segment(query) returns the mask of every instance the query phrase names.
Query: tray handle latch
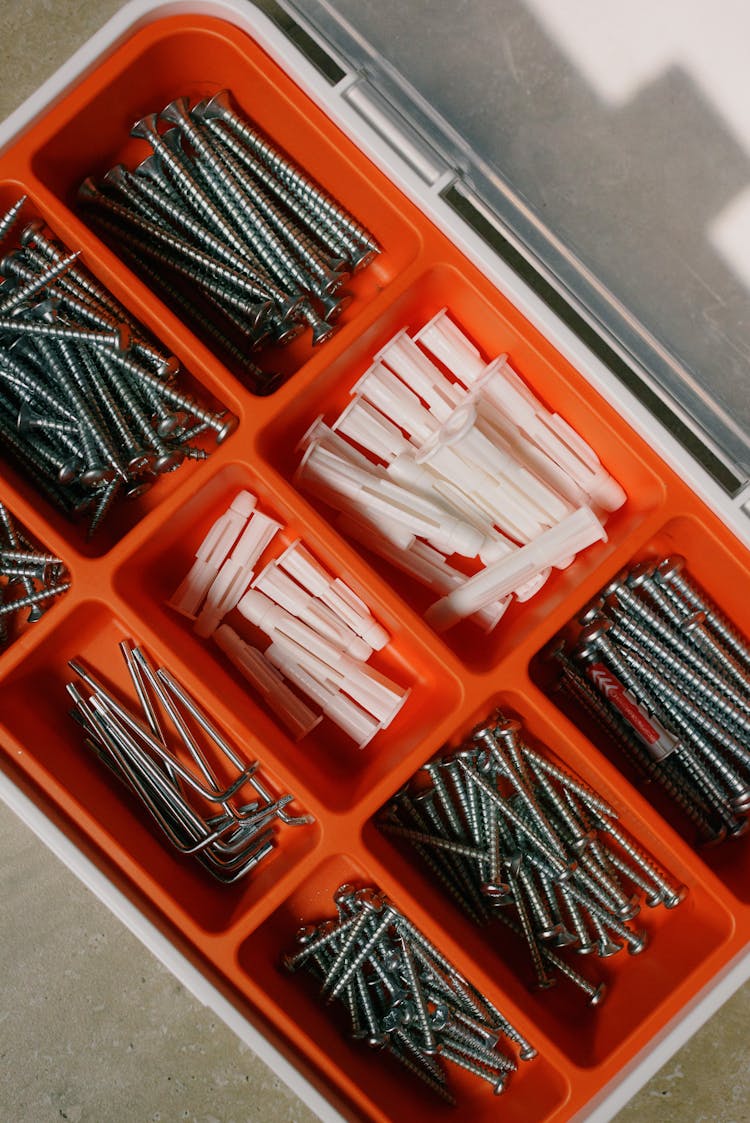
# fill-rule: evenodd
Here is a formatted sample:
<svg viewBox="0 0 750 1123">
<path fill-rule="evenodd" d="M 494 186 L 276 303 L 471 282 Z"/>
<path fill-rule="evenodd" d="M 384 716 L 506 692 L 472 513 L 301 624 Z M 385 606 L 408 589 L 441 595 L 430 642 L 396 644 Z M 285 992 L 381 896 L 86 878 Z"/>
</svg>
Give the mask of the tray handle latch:
<svg viewBox="0 0 750 1123">
<path fill-rule="evenodd" d="M 428 186 L 433 187 L 445 178 L 448 167 L 439 155 L 386 97 L 370 83 L 366 74 L 360 73 L 353 77 L 352 83 L 341 90 L 342 99 L 358 113 L 375 133 L 388 144 Z"/>
</svg>

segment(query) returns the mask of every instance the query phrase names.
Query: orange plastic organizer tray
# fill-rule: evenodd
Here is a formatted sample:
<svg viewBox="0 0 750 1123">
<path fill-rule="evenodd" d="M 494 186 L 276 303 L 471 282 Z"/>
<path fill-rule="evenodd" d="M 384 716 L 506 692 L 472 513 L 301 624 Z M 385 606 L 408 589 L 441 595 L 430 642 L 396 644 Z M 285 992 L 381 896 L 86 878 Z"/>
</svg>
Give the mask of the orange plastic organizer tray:
<svg viewBox="0 0 750 1123">
<path fill-rule="evenodd" d="M 0 755 L 4 768 L 146 914 L 346 1115 L 361 1120 L 457 1118 L 396 1064 L 347 1039 L 334 1012 L 321 1006 L 307 978 L 286 975 L 279 963 L 301 922 L 330 915 L 332 892 L 344 880 L 378 885 L 514 1021 L 540 1052 L 520 1068 L 499 1100 L 476 1078 L 450 1073 L 464 1119 L 565 1120 L 586 1103 L 745 946 L 750 936 L 750 846 L 744 841 L 697 853 L 678 819 L 654 809 L 612 762 L 565 718 L 548 698 L 535 656 L 556 631 L 623 565 L 656 551 L 685 553 L 691 571 L 743 630 L 750 631 L 749 554 L 692 491 L 415 206 L 356 148 L 242 30 L 216 19 L 184 16 L 157 20 L 132 34 L 0 156 L 0 208 L 26 191 L 30 205 L 70 247 L 81 247 L 87 267 L 176 354 L 202 392 L 238 413 L 240 429 L 207 460 L 171 474 L 87 547 L 81 529 L 58 516 L 7 463 L 0 463 L 0 496 L 29 531 L 66 562 L 73 588 L 0 655 Z M 609 540 L 588 550 L 528 604 L 516 604 L 488 638 L 468 624 L 437 638 L 422 621 L 425 599 L 412 583 L 336 535 L 323 508 L 311 503 L 292 486 L 296 443 L 317 413 L 333 416 L 377 349 L 402 325 L 416 330 L 444 304 L 488 356 L 507 350 L 520 374 L 597 449 L 630 498 L 608 523 Z M 355 298 L 336 337 L 315 351 L 302 339 L 281 357 L 291 377 L 273 397 L 257 398 L 93 235 L 75 209 L 75 189 L 83 177 L 147 154 L 128 134 L 131 121 L 180 94 L 201 96 L 229 86 L 244 112 L 374 232 L 384 251 L 354 282 Z M 690 891 L 676 911 L 643 910 L 651 944 L 641 957 L 622 955 L 595 964 L 611 993 L 594 1011 L 565 983 L 549 994 L 529 991 L 525 967 L 488 932 L 476 930 L 372 822 L 378 809 L 441 745 L 459 738 L 497 703 L 520 715 L 531 737 L 546 744 L 617 808 L 626 826 Z M 166 606 L 205 530 L 243 486 L 257 494 L 263 510 L 277 517 L 362 596 L 394 636 L 384 666 L 413 693 L 396 720 L 361 753 L 328 739 L 324 726 L 298 744 L 288 738 L 217 652 Z M 79 743 L 78 727 L 67 717 L 66 661 L 75 655 L 118 682 L 117 642 L 125 636 L 143 643 L 156 660 L 167 664 L 280 788 L 292 791 L 317 820 L 311 827 L 283 831 L 273 858 L 234 888 L 218 886 L 159 841 L 137 809 Z"/>
</svg>

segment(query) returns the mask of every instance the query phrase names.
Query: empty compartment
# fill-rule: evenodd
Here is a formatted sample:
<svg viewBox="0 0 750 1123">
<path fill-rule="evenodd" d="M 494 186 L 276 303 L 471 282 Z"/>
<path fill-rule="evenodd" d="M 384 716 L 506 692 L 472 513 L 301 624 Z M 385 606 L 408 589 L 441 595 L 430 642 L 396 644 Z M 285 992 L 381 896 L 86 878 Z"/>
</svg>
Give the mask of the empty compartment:
<svg viewBox="0 0 750 1123">
<path fill-rule="evenodd" d="M 177 96 L 187 96 L 192 103 L 228 87 L 241 114 L 373 234 L 382 250 L 373 263 L 355 274 L 346 287 L 355 298 L 340 320 L 345 325 L 415 257 L 421 240 L 414 224 L 415 211 L 405 203 L 400 193 L 354 146 L 243 31 L 223 21 L 197 15 L 161 19 L 138 31 L 96 68 L 67 97 L 57 104 L 26 142 L 36 177 L 66 205 L 77 208 L 76 192 L 81 181 L 89 175 L 99 178 L 119 161 L 132 169 L 152 151 L 147 142 L 129 137 L 132 124 L 146 114 L 159 111 Z M 288 375 L 305 363 L 312 353 L 309 329 L 289 348 L 261 349 L 256 359 L 260 368 Z"/>
<path fill-rule="evenodd" d="M 198 451 L 185 456 L 178 466 L 156 473 L 146 467 L 127 466 L 144 451 L 152 462 L 162 452 L 147 445 L 129 406 L 119 394 L 114 406 L 107 385 L 93 393 L 88 390 L 82 395 L 87 405 L 97 410 L 105 421 L 108 439 L 129 477 L 89 540 L 87 536 L 103 487 L 78 488 L 77 478 L 61 485 L 54 461 L 40 461 L 41 453 L 33 448 L 36 427 L 65 419 L 45 404 L 44 390 L 61 395 L 53 377 L 36 393 L 17 386 L 13 370 L 0 375 L 0 401 L 2 416 L 18 422 L 19 432 L 9 434 L 16 440 L 33 445 L 31 453 L 42 466 L 30 468 L 15 455 L 8 439 L 3 439 L 2 471 L 29 503 L 37 503 L 50 523 L 79 551 L 93 557 L 104 554 L 177 487 L 202 468 L 202 461 L 191 457 L 211 456 L 217 450 L 217 431 L 227 427 L 220 439 L 234 431 L 236 403 L 232 393 L 222 394 L 221 401 L 187 370 L 181 369 L 171 388 L 214 416 L 214 424 L 185 442 Z M 45 213 L 30 197 L 3 247 L 6 256 L 12 256 L 20 247 L 22 229 Z M 4 214 L 27 190 L 22 184 L 8 181 L 0 184 L 0 214 Z M 84 454 L 71 444 L 60 444 L 52 450 L 62 463 L 82 464 Z M 81 249 L 57 236 L 54 215 L 44 236 L 63 248 L 65 255 Z M 174 402 L 163 401 L 164 417 L 188 424 L 188 415 Z M 99 283 L 85 252 L 73 266 Z M 32 476 L 37 470 L 59 493 L 59 498 L 38 487 Z M 137 399 L 143 417 L 157 422 L 153 403 Z M 94 331 L 99 330 L 76 313 L 71 313 L 75 326 Z M 156 351 L 169 357 L 169 348 L 146 332 Z M 112 419 L 114 408 L 130 432 L 125 434 Z M 0 300 L 10 294 L 10 283 L 0 285 Z M 176 444 L 170 438 L 160 447 L 164 454 Z M 59 401 L 75 413 L 70 401 L 64 396 Z M 131 350 L 126 357 L 139 361 L 139 356 Z M 153 367 L 145 362 L 145 370 L 153 377 Z M 26 419 L 21 422 L 19 409 L 25 409 Z M 73 440 L 80 446 L 77 434 Z"/>
<path fill-rule="evenodd" d="M 535 629 L 540 628 L 586 577 L 626 543 L 637 543 L 639 526 L 664 500 L 664 485 L 648 463 L 648 450 L 607 404 L 597 396 L 511 306 L 465 263 L 461 269 L 444 263 L 429 270 L 395 300 L 319 377 L 303 386 L 281 414 L 260 431 L 259 447 L 264 457 L 288 479 L 292 481 L 302 455 L 298 443 L 319 414 L 330 426 L 351 400 L 351 390 L 371 364 L 376 353 L 403 327 L 412 335 L 444 306 L 488 361 L 506 351 L 514 369 L 550 410 L 559 412 L 601 456 L 604 466 L 626 491 L 628 500 L 606 519 L 607 542 L 590 546 L 564 571 L 555 570 L 543 590 L 526 603 L 515 602 L 489 635 L 468 620 L 442 634 L 441 639 L 474 671 L 493 666 Z M 358 542 L 356 546 L 390 586 L 421 614 L 439 597 Z M 321 499 L 306 494 L 302 483 L 299 490 L 335 527 L 338 513 Z M 451 561 L 470 574 L 472 564 L 453 557 Z"/>
<path fill-rule="evenodd" d="M 188 498 L 143 545 L 120 566 L 114 578 L 118 590 L 144 622 L 175 652 L 207 690 L 214 693 L 242 725 L 252 730 L 267 751 L 307 786 L 328 808 L 340 809 L 354 806 L 403 759 L 437 742 L 462 696 L 461 683 L 411 633 L 392 606 L 371 595 L 360 575 L 350 571 L 338 553 L 340 545 L 323 527 L 310 526 L 298 511 L 270 489 L 268 482 L 245 465 L 237 463 L 224 466 L 198 492 Z M 296 742 L 212 639 L 196 636 L 192 621 L 167 604 L 193 564 L 197 550 L 212 525 L 244 488 L 257 497 L 257 509 L 283 525 L 255 567 L 255 573 L 299 538 L 331 575 L 341 577 L 370 608 L 374 617 L 390 633 L 390 642 L 370 657 L 368 665 L 411 693 L 390 724 L 377 732 L 362 749 L 328 717 Z M 264 650 L 270 641 L 267 635 L 254 627 L 235 609 L 223 620 L 250 643 Z M 318 713 L 318 705 L 299 694 Z"/>
<path fill-rule="evenodd" d="M 260 1002 L 295 1050 L 302 1053 L 324 1080 L 344 1096 L 356 1118 L 381 1122 L 407 1117 L 416 1120 L 464 1118 L 481 1121 L 500 1117 L 524 1123 L 552 1119 L 569 1097 L 567 1079 L 541 1054 L 528 1062 L 520 1061 L 518 1071 L 511 1073 L 503 1095 L 494 1097 L 490 1084 L 447 1063 L 448 1084 L 458 1104 L 452 1108 L 392 1058 L 360 1041 L 351 1040 L 351 1024 L 345 1009 L 336 1001 L 328 1007 L 320 996 L 318 980 L 302 969 L 290 974 L 282 965 L 283 956 L 297 950 L 295 935 L 301 924 L 314 924 L 337 914 L 332 896 L 340 884 L 347 882 L 358 887 L 374 885 L 373 879 L 356 860 L 344 855 L 326 859 L 302 885 L 243 943 L 239 951 L 239 968 L 245 972 L 254 992 L 262 987 Z M 502 1039 L 503 1050 L 518 1057 L 515 1048 Z M 505 1014 L 501 998 L 494 994 L 489 996 Z M 440 943 L 434 932 L 422 927 L 424 934 Z"/>
<path fill-rule="evenodd" d="M 495 919 L 480 927 L 472 922 L 448 895 L 408 841 L 382 832 L 376 827 L 377 815 L 364 826 L 364 844 L 381 866 L 416 899 L 439 928 L 449 932 L 471 960 L 480 963 L 499 988 L 575 1065 L 588 1070 L 627 1062 L 712 975 L 733 952 L 734 919 L 726 908 L 704 884 L 700 869 L 660 838 L 660 821 L 645 808 L 631 809 L 632 800 L 614 772 L 586 746 L 572 743 L 558 732 L 554 713 L 534 706 L 526 695 L 508 692 L 487 698 L 451 738 L 446 753 L 459 746 L 477 722 L 484 722 L 498 706 L 504 715 L 521 721 L 523 739 L 529 746 L 574 773 L 617 810 L 620 826 L 668 875 L 674 886 L 686 885 L 687 897 L 674 909 L 642 907 L 632 925 L 646 930 L 648 941 L 644 951 L 632 956 L 624 949 L 609 958 L 560 952 L 562 958 L 593 984 L 605 983 L 606 995 L 601 1003 L 591 1008 L 586 994 L 556 971 L 557 983 L 549 990 L 538 989 L 529 952 L 524 941 Z"/>
<path fill-rule="evenodd" d="M 641 561 L 657 561 L 671 555 L 680 555 L 686 560 L 686 576 L 702 589 L 743 635 L 750 633 L 750 616 L 747 605 L 748 571 L 748 556 L 726 529 L 707 510 L 682 515 L 667 522 L 628 562 L 628 569 Z M 531 677 L 551 698 L 658 812 L 696 851 L 701 860 L 723 881 L 731 892 L 746 904 L 750 902 L 750 840 L 747 834 L 709 846 L 700 844 L 696 830 L 685 814 L 673 801 L 658 782 L 648 782 L 602 727 L 554 687 L 559 675 L 555 663 L 547 660 L 542 651 L 531 661 Z M 706 713 L 721 723 L 721 714 L 707 706 Z M 730 752 L 722 749 L 722 755 L 729 765 L 734 760 Z M 573 622 L 567 634 L 574 635 L 579 629 Z M 658 659 L 654 669 L 658 673 Z"/>
<path fill-rule="evenodd" d="M 78 678 L 67 665 L 69 659 L 78 659 L 121 698 L 134 698 L 126 668 L 117 648 L 122 639 L 138 640 L 127 623 L 98 601 L 80 603 L 69 617 L 3 681 L 0 725 L 20 749 L 20 756 L 13 752 L 13 741 L 6 749 L 116 869 L 128 886 L 143 894 L 186 935 L 221 932 L 267 896 L 283 890 L 284 882 L 318 845 L 322 830 L 320 822 L 297 827 L 276 824 L 274 850 L 253 870 L 233 885 L 218 884 L 192 857 L 177 854 L 144 809 L 83 742 L 84 732 L 69 715 L 70 700 L 64 685 Z M 247 763 L 260 759 L 258 774 L 277 797 L 287 791 L 253 738 L 241 740 L 215 723 Z M 153 665 L 172 663 L 147 647 Z M 296 799 L 287 807 L 288 814 L 302 814 L 304 810 Z M 255 793 L 249 784 L 243 790 L 251 801 Z M 192 692 L 192 685 L 177 673 L 176 677 Z"/>
</svg>

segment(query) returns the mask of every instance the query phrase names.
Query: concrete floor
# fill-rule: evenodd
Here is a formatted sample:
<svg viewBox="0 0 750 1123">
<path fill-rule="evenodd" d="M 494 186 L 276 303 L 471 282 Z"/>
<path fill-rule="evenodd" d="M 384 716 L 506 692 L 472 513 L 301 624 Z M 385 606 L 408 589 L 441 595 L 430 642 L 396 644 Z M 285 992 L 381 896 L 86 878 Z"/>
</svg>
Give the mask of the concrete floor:
<svg viewBox="0 0 750 1123">
<path fill-rule="evenodd" d="M 200 1005 L 7 809 L 0 807 L 0 977 L 3 981 L 0 1005 L 0 1123 L 151 1123 L 189 1120 L 199 1123 L 225 1123 L 257 1119 L 269 1123 L 305 1123 L 315 1117 L 210 1011 Z M 746 1123 L 750 1118 L 750 985 L 746 985 L 644 1088 L 617 1117 L 618 1123 Z M 4 117 L 122 4 L 118 0 L 2 0 L 0 46 L 0 118 Z"/>
</svg>

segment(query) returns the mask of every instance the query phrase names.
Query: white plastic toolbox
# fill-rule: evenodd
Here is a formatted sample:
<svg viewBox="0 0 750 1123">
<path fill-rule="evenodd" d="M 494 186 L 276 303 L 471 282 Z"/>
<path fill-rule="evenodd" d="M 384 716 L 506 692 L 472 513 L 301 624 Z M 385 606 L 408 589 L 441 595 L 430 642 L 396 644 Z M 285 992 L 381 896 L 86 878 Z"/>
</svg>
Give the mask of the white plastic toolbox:
<svg viewBox="0 0 750 1123">
<path fill-rule="evenodd" d="M 273 1016 L 281 994 L 269 983 L 267 1001 L 237 986 L 221 957 L 236 958 L 247 975 L 249 959 L 267 953 L 268 936 L 294 932 L 295 922 L 351 871 L 389 887 L 405 906 L 430 893 L 412 872 L 389 873 L 390 853 L 373 841 L 368 822 L 380 803 L 487 699 L 488 705 L 508 687 L 492 677 L 509 674 L 516 706 L 579 771 L 590 748 L 562 723 L 559 745 L 550 739 L 558 718 L 523 669 L 557 626 L 627 559 L 656 543 L 679 546 L 706 585 L 747 629 L 742 583 L 750 571 L 745 550 L 750 544 L 742 481 L 728 491 L 686 451 L 532 288 L 493 251 L 481 218 L 553 280 L 563 282 L 581 317 L 598 323 L 610 347 L 648 380 L 660 381 L 644 335 L 629 341 L 597 310 L 544 249 L 545 233 L 525 238 L 512 198 L 499 217 L 481 191 L 481 175 L 463 177 L 444 160 L 438 123 L 426 141 L 417 127 L 424 108 L 415 98 L 413 118 L 391 88 L 384 94 L 343 56 L 340 24 L 332 46 L 316 24 L 301 53 L 277 23 L 245 3 L 147 4 L 137 0 L 119 13 L 2 127 L 3 182 L 29 188 L 34 206 L 68 242 L 83 245 L 88 265 L 167 340 L 216 396 L 261 412 L 250 454 L 232 449 L 146 511 L 137 526 L 125 527 L 100 558 L 87 558 L 80 571 L 91 583 L 0 659 L 0 743 L 3 747 L 2 795 L 8 803 L 189 988 L 214 1009 L 324 1118 L 387 1118 L 390 1092 L 367 1088 L 361 1103 L 312 1057 L 305 1044 L 318 1025 L 301 999 L 299 1039 Z M 210 486 L 218 497 L 248 477 L 327 545 L 335 540 L 321 514 L 293 496 L 283 446 L 356 370 L 364 343 L 441 303 L 459 303 L 481 343 L 481 320 L 508 303 L 514 310 L 510 330 L 523 336 L 529 353 L 553 368 L 547 391 L 571 394 L 584 425 L 601 438 L 608 416 L 618 415 L 626 448 L 599 451 L 616 459 L 633 503 L 607 548 L 577 572 L 578 580 L 544 606 L 544 616 L 517 622 L 519 641 L 508 630 L 477 660 L 462 639 L 430 661 L 430 637 L 407 603 L 401 658 L 424 686 L 424 709 L 374 761 L 353 766 L 351 804 L 318 803 L 322 842 L 289 858 L 280 889 L 269 890 L 266 903 L 248 895 L 216 907 L 222 922 L 200 917 L 205 943 L 175 929 L 190 903 L 164 908 L 138 877 L 126 875 L 127 842 L 106 853 L 85 815 L 72 822 L 70 808 L 82 798 L 73 764 L 68 770 L 70 803 L 61 795 L 65 773 L 44 781 L 46 761 L 18 759 L 24 733 L 11 692 L 28 690 L 28 677 L 58 640 L 70 650 L 86 605 L 96 600 L 98 619 L 105 622 L 110 592 L 118 625 L 151 639 L 146 612 L 162 610 L 153 567 L 177 535 L 177 509 L 183 503 L 205 520 Z M 89 82 L 142 32 L 172 19 L 204 31 L 206 17 L 231 24 L 292 79 L 301 107 L 309 97 L 330 123 L 322 134 L 330 140 L 338 127 L 354 148 L 337 193 L 354 208 L 367 192 L 356 182 L 369 161 L 393 186 L 371 224 L 383 223 L 385 252 L 375 291 L 362 291 L 339 337 L 298 369 L 269 403 L 253 404 L 236 380 L 123 269 L 75 215 L 55 133 L 44 136 L 44 120 L 71 122 L 64 107 L 84 78 Z M 571 1012 L 558 1011 L 534 1031 L 540 1006 L 500 972 L 494 981 L 544 1056 L 537 1084 L 549 1093 L 529 1096 L 528 1079 L 496 1106 L 526 1119 L 607 1118 L 748 975 L 747 851 L 739 843 L 729 860 L 708 865 L 594 750 L 593 776 L 603 778 L 612 799 L 634 816 L 634 828 L 692 889 L 682 928 L 657 933 L 643 968 L 669 956 L 685 974 L 654 988 L 654 1009 L 639 1006 L 620 1036 L 601 1022 L 602 1045 L 586 1056 L 560 1048 L 553 1038 Z M 3 480 L 10 505 L 37 534 L 70 560 L 74 576 L 82 550 L 71 532 L 36 505 L 11 472 Z M 393 621 L 400 611 L 401 591 L 343 542 L 333 554 Z M 439 689 L 442 674 L 451 685 L 459 714 L 438 712 L 432 724 L 427 713 L 430 691 Z M 642 994 L 654 981 L 633 961 L 616 980 Z M 221 85 L 216 75 L 192 70 L 195 60 L 185 56 L 185 87 Z M 445 907 L 435 918 L 447 941 L 463 938 L 461 923 Z M 325 758 L 303 778 L 314 802 L 325 782 Z M 284 747 L 259 734 L 259 756 L 281 757 Z M 42 128 L 38 148 L 23 149 L 30 128 Z M 705 444 L 719 460 L 724 456 L 715 431 Z M 691 949 L 683 936 L 692 921 L 697 936 Z M 166 633 L 165 647 L 174 649 L 180 632 Z M 210 895 L 198 906 L 207 914 L 214 905 Z M 402 211 L 392 204 L 399 191 L 406 200 Z M 688 501 L 675 480 L 689 481 Z M 134 593 L 144 564 L 144 592 Z M 270 955 L 263 971 L 280 970 Z M 149 849 L 140 849 L 135 864 L 143 864 Z M 19 171 L 8 169 L 19 150 Z M 349 186 L 364 194 L 347 199 Z"/>
</svg>

